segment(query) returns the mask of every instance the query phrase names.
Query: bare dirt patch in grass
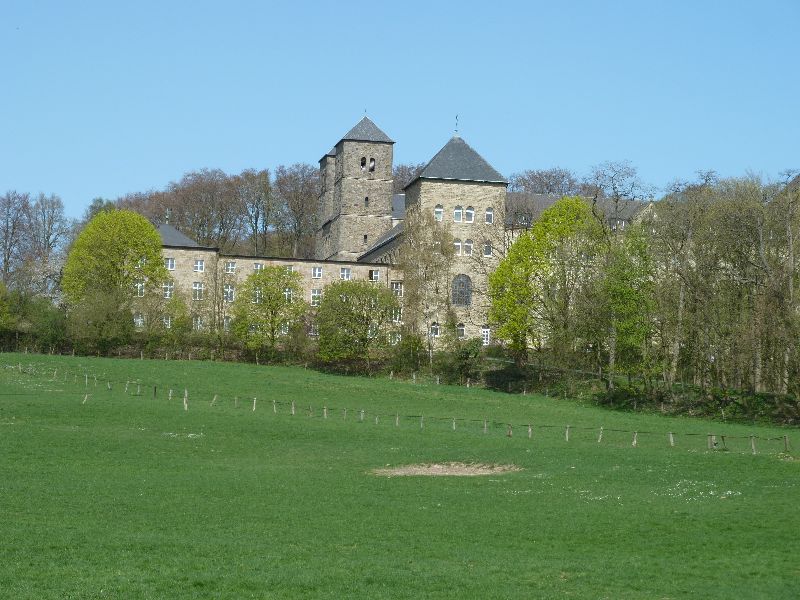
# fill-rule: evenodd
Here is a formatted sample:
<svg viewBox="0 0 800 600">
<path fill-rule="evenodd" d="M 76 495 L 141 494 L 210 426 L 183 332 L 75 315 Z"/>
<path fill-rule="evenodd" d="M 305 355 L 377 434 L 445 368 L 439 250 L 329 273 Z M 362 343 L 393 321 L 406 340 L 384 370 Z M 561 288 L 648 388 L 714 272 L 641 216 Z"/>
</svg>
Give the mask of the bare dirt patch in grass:
<svg viewBox="0 0 800 600">
<path fill-rule="evenodd" d="M 469 476 L 494 475 L 520 471 L 521 467 L 511 464 L 494 464 L 472 463 L 450 462 L 446 463 L 439 463 L 407 465 L 389 468 L 374 469 L 371 473 L 381 476 Z"/>
</svg>

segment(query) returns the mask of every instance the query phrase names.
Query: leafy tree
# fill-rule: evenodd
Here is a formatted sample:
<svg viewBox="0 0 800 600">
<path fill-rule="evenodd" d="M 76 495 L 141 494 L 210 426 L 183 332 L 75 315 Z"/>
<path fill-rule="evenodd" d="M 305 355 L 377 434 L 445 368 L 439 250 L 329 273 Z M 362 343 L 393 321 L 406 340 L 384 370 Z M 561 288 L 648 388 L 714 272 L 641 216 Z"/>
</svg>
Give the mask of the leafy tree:
<svg viewBox="0 0 800 600">
<path fill-rule="evenodd" d="M 600 231 L 587 201 L 579 197 L 564 197 L 546 210 L 530 230 L 519 237 L 511 247 L 496 271 L 489 276 L 489 287 L 491 301 L 490 320 L 497 325 L 497 336 L 508 341 L 512 355 L 518 363 L 525 361 L 531 340 L 536 346 L 547 342 L 558 359 L 565 357 L 574 347 L 575 329 L 574 325 L 576 296 L 593 271 L 593 260 L 600 237 Z"/>
<path fill-rule="evenodd" d="M 392 314 L 399 306 L 397 297 L 387 288 L 365 281 L 340 281 L 327 286 L 317 314 L 317 320 L 319 331 L 319 354 L 321 359 L 328 362 L 349 361 L 363 361 L 368 372 L 370 368 L 372 353 L 387 348 L 393 328 Z"/>
<path fill-rule="evenodd" d="M 125 294 L 119 289 L 109 289 L 107 290 L 97 290 L 91 294 L 86 295 L 69 310 L 67 320 L 67 331 L 71 339 L 80 351 L 107 354 L 113 349 L 129 342 L 134 332 L 134 326 L 130 311 L 123 308 L 131 295 Z"/>
<path fill-rule="evenodd" d="M 269 266 L 250 275 L 239 289 L 233 304 L 233 333 L 244 342 L 249 349 L 255 352 L 257 358 L 264 349 L 270 358 L 274 356 L 280 335 L 287 335 L 290 329 L 301 322 L 307 310 L 307 305 L 302 299 L 301 277 L 298 273 L 289 271 L 282 266 Z"/>
<path fill-rule="evenodd" d="M 114 210 L 100 212 L 90 221 L 75 241 L 68 255 L 64 269 L 61 285 L 68 303 L 75 305 L 101 290 L 106 295 L 106 299 L 117 298 L 121 308 L 129 306 L 136 282 L 143 282 L 147 288 L 158 288 L 167 275 L 161 253 L 161 240 L 157 230 L 143 217 L 130 211 Z"/>
</svg>

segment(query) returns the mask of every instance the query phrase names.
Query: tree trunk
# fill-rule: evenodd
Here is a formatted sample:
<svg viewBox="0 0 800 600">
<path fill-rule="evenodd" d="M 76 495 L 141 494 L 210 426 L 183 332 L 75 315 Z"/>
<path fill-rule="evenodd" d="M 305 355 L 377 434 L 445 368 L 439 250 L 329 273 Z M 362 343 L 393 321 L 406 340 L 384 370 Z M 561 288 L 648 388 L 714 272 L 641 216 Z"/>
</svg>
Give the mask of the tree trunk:
<svg viewBox="0 0 800 600">
<path fill-rule="evenodd" d="M 685 284 L 681 278 L 678 301 L 677 314 L 677 319 L 674 337 L 671 347 L 671 360 L 668 380 L 670 391 L 672 395 L 672 388 L 676 379 L 682 333 L 683 314 L 685 303 Z"/>
<path fill-rule="evenodd" d="M 608 390 L 615 390 L 614 378 L 615 374 L 616 350 L 617 334 L 616 326 L 612 319 L 612 322 L 609 334 L 609 350 L 608 371 L 607 375 L 608 379 Z"/>
</svg>

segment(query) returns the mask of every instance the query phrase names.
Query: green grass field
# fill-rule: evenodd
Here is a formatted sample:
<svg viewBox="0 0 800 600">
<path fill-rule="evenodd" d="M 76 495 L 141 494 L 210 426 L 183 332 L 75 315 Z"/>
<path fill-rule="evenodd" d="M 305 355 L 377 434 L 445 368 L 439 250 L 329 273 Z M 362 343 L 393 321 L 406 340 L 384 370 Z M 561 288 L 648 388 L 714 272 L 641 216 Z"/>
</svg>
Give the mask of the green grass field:
<svg viewBox="0 0 800 600">
<path fill-rule="evenodd" d="M 800 431 L 609 411 L 570 401 L 396 381 L 339 377 L 293 368 L 198 362 L 121 360 L 0 354 L 0 598 L 797 598 L 800 594 L 800 462 L 783 451 L 783 434 L 800 446 Z M 385 477 L 370 473 L 377 467 L 449 461 L 516 464 L 520 472 L 478 477 Z M 708 451 L 706 433 L 716 434 L 720 449 Z M 751 454 L 750 434 L 756 436 L 758 455 Z M 183 389 L 188 389 L 188 412 L 183 409 Z M 668 431 L 675 432 L 675 447 L 669 447 Z"/>
</svg>

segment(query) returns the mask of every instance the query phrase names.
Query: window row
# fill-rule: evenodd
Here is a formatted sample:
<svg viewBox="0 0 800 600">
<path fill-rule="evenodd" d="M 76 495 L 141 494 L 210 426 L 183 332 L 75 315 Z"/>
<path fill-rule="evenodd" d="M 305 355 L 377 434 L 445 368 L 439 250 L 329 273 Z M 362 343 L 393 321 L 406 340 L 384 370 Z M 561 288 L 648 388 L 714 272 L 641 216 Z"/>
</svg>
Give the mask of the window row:
<svg viewBox="0 0 800 600">
<path fill-rule="evenodd" d="M 374 172 L 375 170 L 376 162 L 375 158 L 370 157 L 368 162 L 367 157 L 361 157 L 360 162 L 360 167 L 361 171 L 365 171 Z"/>
<path fill-rule="evenodd" d="M 463 242 L 457 238 L 454 241 L 454 256 L 472 256 L 474 243 L 471 239 L 464 240 Z M 483 256 L 488 257 L 492 256 L 493 247 L 490 241 L 486 240 L 483 245 Z"/>
<path fill-rule="evenodd" d="M 460 204 L 453 209 L 453 221 L 457 223 L 465 222 L 466 223 L 474 223 L 475 219 L 475 209 L 471 206 L 467 206 L 465 210 Z M 435 220 L 440 222 L 443 221 L 444 209 L 441 204 L 437 204 L 434 209 L 434 214 Z M 487 207 L 484 214 L 485 224 L 493 224 L 494 220 L 493 207 Z"/>
<path fill-rule="evenodd" d="M 483 346 L 489 346 L 491 338 L 490 329 L 486 324 L 481 329 L 481 337 Z M 437 338 L 441 336 L 442 328 L 438 322 L 434 322 L 430 324 L 429 333 L 430 337 Z M 458 323 L 456 327 L 456 334 L 459 339 L 463 339 L 465 336 L 465 327 L 463 323 Z"/>
<path fill-rule="evenodd" d="M 340 280 L 351 280 L 352 276 L 352 271 L 350 267 L 340 267 Z M 321 279 L 323 274 L 323 267 L 314 265 L 311 269 L 311 279 Z M 236 271 L 236 261 L 226 261 L 224 268 L 225 274 L 234 274 Z M 193 271 L 199 273 L 203 273 L 205 269 L 204 259 L 195 259 L 194 264 Z M 368 271 L 368 281 L 380 281 L 380 269 L 372 269 Z M 171 271 L 175 271 L 175 260 L 172 256 L 164 259 L 165 268 Z M 253 265 L 253 271 L 261 271 L 264 267 L 263 263 L 255 262 Z M 293 265 L 287 265 L 283 268 L 289 273 L 294 272 L 295 268 Z M 138 295 L 138 287 L 137 290 L 137 295 L 143 296 L 143 282 L 142 284 L 142 293 Z"/>
</svg>

